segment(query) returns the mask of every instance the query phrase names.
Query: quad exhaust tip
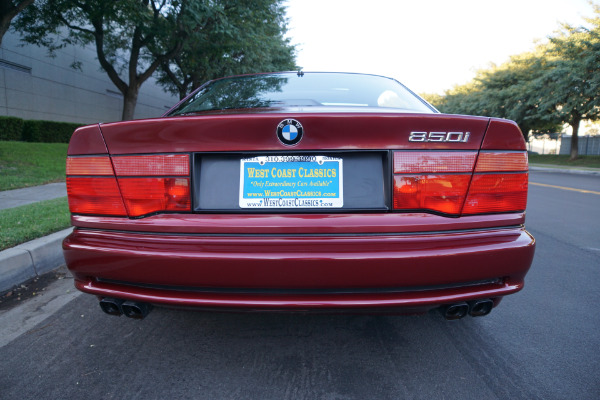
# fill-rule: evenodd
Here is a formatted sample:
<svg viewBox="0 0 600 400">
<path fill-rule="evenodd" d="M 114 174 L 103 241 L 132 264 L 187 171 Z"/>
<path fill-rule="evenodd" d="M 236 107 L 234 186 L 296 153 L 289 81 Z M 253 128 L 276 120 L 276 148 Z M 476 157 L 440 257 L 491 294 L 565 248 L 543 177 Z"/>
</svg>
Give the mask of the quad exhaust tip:
<svg viewBox="0 0 600 400">
<path fill-rule="evenodd" d="M 493 300 L 489 299 L 483 299 L 467 302 L 463 302 L 447 305 L 440 307 L 440 310 L 445 319 L 450 320 L 457 320 L 466 316 L 467 314 L 473 317 L 476 317 L 488 315 L 491 311 L 494 305 Z"/>
<path fill-rule="evenodd" d="M 104 298 L 100 300 L 99 304 L 102 310 L 107 314 L 115 316 L 120 316 L 123 314 L 122 307 L 124 300 L 120 299 L 110 298 Z"/>
<path fill-rule="evenodd" d="M 110 298 L 102 298 L 99 303 L 102 310 L 107 314 L 115 316 L 125 315 L 130 318 L 137 319 L 143 319 L 149 314 L 152 309 L 152 305 L 147 303 L 143 303 L 131 301 L 126 301 L 122 299 Z"/>
<path fill-rule="evenodd" d="M 469 305 L 465 302 L 442 306 L 440 310 L 445 319 L 450 320 L 455 320 L 460 319 L 464 317 L 468 314 L 469 310 Z"/>
<path fill-rule="evenodd" d="M 469 315 L 476 317 L 488 315 L 492 310 L 494 304 L 491 299 L 476 300 L 478 301 L 469 302 Z"/>
</svg>

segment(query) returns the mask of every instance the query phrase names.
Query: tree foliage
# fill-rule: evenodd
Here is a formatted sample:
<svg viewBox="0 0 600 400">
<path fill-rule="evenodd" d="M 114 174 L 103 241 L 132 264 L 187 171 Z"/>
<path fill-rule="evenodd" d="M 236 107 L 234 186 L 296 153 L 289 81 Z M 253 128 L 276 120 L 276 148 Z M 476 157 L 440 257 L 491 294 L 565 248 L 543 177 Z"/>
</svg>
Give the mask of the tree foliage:
<svg viewBox="0 0 600 400">
<path fill-rule="evenodd" d="M 32 4 L 35 0 L 0 0 L 0 44 L 1 46 L 3 37 L 8 30 L 10 26 L 12 20 L 22 11 L 28 6 Z"/>
<path fill-rule="evenodd" d="M 532 81 L 534 89 L 539 96 L 539 111 L 551 116 L 562 123 L 569 124 L 573 129 L 571 144 L 571 160 L 578 157 L 578 133 L 581 121 L 585 120 L 594 121 L 600 119 L 600 6 L 596 5 L 595 10 L 596 17 L 587 20 L 591 27 L 575 27 L 565 24 L 557 34 L 550 38 L 549 50 L 546 56 L 549 67 L 545 74 Z"/>
<path fill-rule="evenodd" d="M 140 87 L 156 70 L 160 64 L 181 52 L 184 42 L 189 35 L 188 28 L 195 25 L 199 14 L 204 10 L 201 3 L 185 0 L 162 1 L 140 0 L 122 0 L 116 1 L 94 0 L 40 0 L 23 12 L 17 22 L 16 28 L 24 34 L 24 40 L 30 43 L 46 46 L 51 53 L 67 44 L 82 45 L 95 44 L 98 61 L 124 98 L 122 119 L 132 119 Z M 67 30 L 65 36 L 59 35 Z"/>
<path fill-rule="evenodd" d="M 132 119 L 140 87 L 161 67 L 161 82 L 172 92 L 183 95 L 209 77 L 260 70 L 287 69 L 294 66 L 294 49 L 284 37 L 286 23 L 281 0 L 252 0 L 241 2 L 233 0 L 39 0 L 20 14 L 15 25 L 26 42 L 47 47 L 51 55 L 66 44 L 77 45 L 94 44 L 100 66 L 123 95 L 123 120 Z M 81 67 L 74 62 L 73 68 Z"/>
<path fill-rule="evenodd" d="M 469 83 L 455 87 L 438 98 L 432 97 L 433 104 L 443 112 L 476 115 L 482 115 L 512 119 L 518 123 L 526 136 L 530 133 L 540 133 L 557 131 L 564 124 L 569 124 L 573 129 L 571 148 L 571 159 L 577 158 L 577 142 L 579 126 L 582 120 L 600 120 L 600 107 L 598 94 L 600 93 L 600 7 L 595 5 L 595 17 L 587 20 L 589 27 L 574 27 L 566 24 L 545 43 L 537 45 L 533 51 L 511 57 L 509 61 L 501 65 L 478 71 L 475 78 Z"/>
<path fill-rule="evenodd" d="M 210 19 L 206 21 L 208 27 L 219 25 L 221 29 L 208 29 L 196 31 L 178 56 L 162 65 L 160 79 L 167 89 L 183 98 L 192 90 L 206 81 L 217 77 L 258 72 L 266 72 L 295 69 L 295 49 L 284 36 L 286 31 L 285 11 L 281 0 L 251 0 L 242 2 L 235 0 L 213 1 L 213 6 L 219 10 L 219 22 Z"/>
</svg>

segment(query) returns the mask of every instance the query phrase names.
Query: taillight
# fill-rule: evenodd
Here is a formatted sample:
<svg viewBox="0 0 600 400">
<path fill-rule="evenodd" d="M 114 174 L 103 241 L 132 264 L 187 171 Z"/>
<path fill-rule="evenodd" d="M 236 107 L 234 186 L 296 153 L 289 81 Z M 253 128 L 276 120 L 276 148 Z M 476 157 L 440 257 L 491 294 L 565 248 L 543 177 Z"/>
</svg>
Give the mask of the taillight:
<svg viewBox="0 0 600 400">
<path fill-rule="evenodd" d="M 515 152 L 507 151 L 482 151 L 479 155 L 474 151 L 437 152 L 433 151 L 395 151 L 394 155 L 393 210 L 424 210 L 459 216 L 457 215 L 524 211 L 526 207 L 528 174 L 527 153 L 522 151 Z"/>
<path fill-rule="evenodd" d="M 82 214 L 97 214 L 119 216 L 128 216 L 120 194 L 116 179 L 113 177 L 73 177 L 67 176 L 67 188 L 69 208 L 71 213 Z"/>
<path fill-rule="evenodd" d="M 189 178 L 119 178 L 119 184 L 130 217 L 135 217 L 159 211 L 190 211 L 190 203 Z"/>
<path fill-rule="evenodd" d="M 159 155 L 121 156 L 108 157 L 110 156 L 68 156 L 67 161 L 67 186 L 71 213 L 82 214 L 92 214 L 137 217 L 157 212 L 168 211 L 189 212 L 191 207 L 189 154 L 161 154 Z"/>
<path fill-rule="evenodd" d="M 109 156 L 95 156 L 73 157 L 69 156 L 67 159 L 66 172 L 67 176 L 66 180 L 69 206 L 71 213 L 82 214 L 97 214 L 117 216 L 128 216 L 113 171 Z"/>
<path fill-rule="evenodd" d="M 503 152 L 492 151 L 480 153 L 475 171 L 466 201 L 463 210 L 463 215 L 472 214 L 525 211 L 527 202 L 528 178 L 528 166 L 527 153 L 523 151 L 515 152 Z"/>
<path fill-rule="evenodd" d="M 189 156 L 186 154 L 162 154 L 160 155 L 119 156 L 114 156 L 112 159 L 116 175 L 119 176 L 189 176 Z"/>
<path fill-rule="evenodd" d="M 456 215 L 460 214 L 466 195 L 477 155 L 476 151 L 439 152 L 435 151 L 399 151 L 394 153 L 394 184 L 393 205 L 395 210 L 425 210 Z"/>
</svg>

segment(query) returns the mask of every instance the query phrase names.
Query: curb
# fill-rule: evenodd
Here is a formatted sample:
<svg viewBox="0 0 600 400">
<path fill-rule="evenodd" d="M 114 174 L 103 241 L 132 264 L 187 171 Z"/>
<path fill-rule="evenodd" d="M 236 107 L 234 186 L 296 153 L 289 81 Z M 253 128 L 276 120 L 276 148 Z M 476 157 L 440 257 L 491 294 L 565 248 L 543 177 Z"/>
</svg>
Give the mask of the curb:
<svg viewBox="0 0 600 400">
<path fill-rule="evenodd" d="M 596 175 L 600 175 L 600 169 L 597 168 L 593 169 L 586 169 L 568 168 L 560 166 L 546 166 L 548 167 L 538 165 L 534 165 L 530 164 L 529 166 L 529 170 L 538 171 L 560 172 L 573 174 Z"/>
<path fill-rule="evenodd" d="M 57 268 L 65 264 L 62 248 L 62 242 L 65 237 L 72 232 L 73 228 L 69 228 L 41 238 L 36 239 L 2 251 L 0 253 L 0 292 L 6 291 L 30 279 L 40 276 Z"/>
</svg>

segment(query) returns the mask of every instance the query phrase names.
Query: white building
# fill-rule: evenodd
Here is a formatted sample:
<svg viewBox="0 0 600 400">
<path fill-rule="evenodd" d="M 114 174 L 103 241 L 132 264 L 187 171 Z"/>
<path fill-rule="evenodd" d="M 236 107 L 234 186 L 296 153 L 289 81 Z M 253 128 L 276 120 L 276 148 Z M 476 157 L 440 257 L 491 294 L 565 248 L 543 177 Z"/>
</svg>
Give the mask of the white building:
<svg viewBox="0 0 600 400">
<path fill-rule="evenodd" d="M 102 69 L 96 58 L 95 46 L 79 47 L 69 46 L 57 51 L 55 57 L 49 57 L 47 49 L 21 42 L 18 35 L 10 31 L 4 36 L 0 50 L 0 115 L 19 117 L 25 119 L 45 120 L 80 123 L 84 124 L 102 122 L 119 121 L 122 115 L 123 97 Z M 135 112 L 135 119 L 158 117 L 178 101 L 177 97 L 167 93 L 152 78 L 142 84 Z M 70 66 L 74 63 L 81 64 L 81 70 L 75 70 Z"/>
</svg>

